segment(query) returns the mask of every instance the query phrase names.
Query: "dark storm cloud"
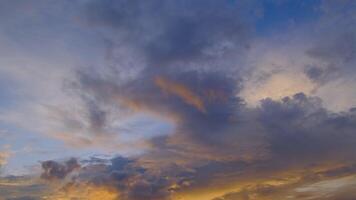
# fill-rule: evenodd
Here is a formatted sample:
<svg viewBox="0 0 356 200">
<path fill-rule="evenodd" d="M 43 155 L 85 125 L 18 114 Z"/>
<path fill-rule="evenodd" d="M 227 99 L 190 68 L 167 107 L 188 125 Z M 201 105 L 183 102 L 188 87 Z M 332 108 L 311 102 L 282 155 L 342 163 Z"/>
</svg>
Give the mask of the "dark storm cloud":
<svg viewBox="0 0 356 200">
<path fill-rule="evenodd" d="M 308 67 L 306 72 L 309 77 L 314 80 L 319 81 L 326 81 L 333 80 L 336 78 L 343 77 L 346 75 L 355 75 L 354 66 L 356 62 L 356 29 L 345 32 L 340 31 L 331 34 L 327 36 L 323 36 L 316 42 L 315 46 L 307 51 L 307 55 L 323 62 L 320 66 Z"/>
<path fill-rule="evenodd" d="M 130 45 L 139 49 L 148 60 L 151 66 L 158 67 L 176 62 L 188 62 L 220 57 L 240 49 L 248 47 L 248 40 L 250 32 L 247 23 L 253 20 L 255 16 L 247 15 L 252 9 L 251 5 L 256 4 L 250 1 L 237 2 L 227 1 L 163 1 L 151 1 L 147 2 L 131 1 L 117 1 L 106 0 L 102 1 L 92 1 L 88 3 L 86 10 L 86 17 L 90 25 L 112 28 L 120 37 L 111 38 L 110 42 Z"/>
<path fill-rule="evenodd" d="M 184 177 L 173 176 L 178 172 L 163 170 L 166 172 L 160 171 L 156 171 L 142 167 L 140 163 L 136 159 L 120 157 L 112 158 L 108 164 L 87 164 L 80 169 L 78 175 L 70 182 L 66 184 L 69 186 L 73 186 L 77 182 L 83 182 L 91 184 L 118 189 L 119 199 L 128 200 L 137 200 L 146 199 L 150 200 L 169 199 L 172 188 L 171 187 Z M 179 168 L 175 168 L 176 171 Z"/>
<path fill-rule="evenodd" d="M 85 3 L 82 18 L 88 26 L 99 32 L 103 37 L 105 41 L 109 43 L 110 52 L 135 50 L 123 59 L 133 59 L 129 66 L 139 71 L 138 75 L 130 78 L 121 78 L 127 76 L 119 71 L 127 66 L 120 66 L 121 61 L 115 62 L 113 67 L 108 67 L 98 73 L 94 70 L 81 69 L 76 83 L 66 85 L 66 91 L 73 90 L 76 95 L 80 95 L 85 105 L 89 127 L 85 132 L 110 134 L 117 131 L 108 127 L 109 121 L 120 103 L 120 108 L 125 107 L 134 110 L 145 110 L 151 113 L 163 113 L 168 116 L 182 121 L 176 131 L 185 132 L 192 139 L 208 144 L 217 142 L 216 137 L 211 133 L 218 132 L 224 133 L 223 129 L 228 125 L 234 116 L 234 111 L 243 102 L 234 95 L 240 90 L 240 79 L 236 71 L 241 70 L 237 63 L 248 48 L 253 31 L 250 23 L 257 17 L 250 15 L 254 5 L 259 4 L 249 1 L 238 2 L 232 1 L 152 1 L 148 2 L 103 0 L 105 1 L 90 1 Z M 203 140 L 199 139 L 202 132 L 207 132 Z M 76 127 L 83 127 L 83 124 L 77 124 Z M 119 52 L 114 55 L 120 57 Z M 137 62 L 143 58 L 144 62 Z"/>
<path fill-rule="evenodd" d="M 287 158 L 293 155 L 293 159 L 303 161 L 312 161 L 316 156 L 321 159 L 330 156 L 334 159 L 353 159 L 352 151 L 354 142 L 356 142 L 356 135 L 354 134 L 356 118 L 355 113 L 351 111 L 343 113 L 330 113 L 321 106 L 321 100 L 317 98 L 308 97 L 301 93 L 291 98 L 287 97 L 280 102 L 276 102 L 268 99 L 262 101 L 259 120 L 265 128 L 267 135 L 267 140 L 270 145 L 271 154 L 277 156 L 283 156 L 280 158 Z"/>
<path fill-rule="evenodd" d="M 355 22 L 356 4 L 353 0 L 339 1 L 330 1 L 326 0 L 321 3 L 320 9 L 322 12 L 321 18 L 319 20 L 319 24 L 316 25 L 315 38 L 310 48 L 306 52 L 307 55 L 321 62 L 316 66 L 307 66 L 306 73 L 312 79 L 321 82 L 335 80 L 335 78 L 343 78 L 355 75 L 354 67 L 356 63 L 356 24 Z"/>
<path fill-rule="evenodd" d="M 239 81 L 229 75 L 217 72 L 182 71 L 178 70 L 170 70 L 157 73 L 145 73 L 133 80 L 120 85 L 111 81 L 101 80 L 96 77 L 88 77 L 88 75 L 80 74 L 80 84 L 82 89 L 80 92 L 93 95 L 97 104 L 109 103 L 127 108 L 137 112 L 146 112 L 155 115 L 159 115 L 175 121 L 177 134 L 182 140 L 191 141 L 196 145 L 215 147 L 217 152 L 224 152 L 229 154 L 226 156 L 233 156 L 234 152 L 230 152 L 227 148 L 222 149 L 219 147 L 228 144 L 224 140 L 234 135 L 235 122 L 236 114 L 243 105 L 243 101 L 235 95 L 239 89 Z M 157 147 L 158 150 L 164 146 Z M 154 141 L 151 142 L 158 144 Z"/>
<path fill-rule="evenodd" d="M 231 73 L 232 62 L 215 69 L 215 63 L 222 63 L 231 53 L 244 52 L 249 43 L 246 33 L 250 31 L 236 5 L 223 1 L 198 4 L 191 2 L 174 3 L 169 1 L 161 4 L 154 2 L 139 4 L 134 1 L 105 1 L 90 3 L 87 8 L 87 16 L 92 26 L 109 29 L 115 33 L 116 37 L 108 36 L 110 42 L 136 48 L 147 61 L 138 75 L 124 81 L 119 78 L 110 78 L 98 74 L 79 71 L 76 87 L 78 93 L 91 99 L 90 109 L 109 104 L 134 112 L 143 112 L 175 121 L 175 130 L 173 134 L 154 138 L 149 141 L 151 149 L 136 160 L 119 159 L 117 164 L 102 168 L 97 177 L 90 179 L 103 184 L 107 182 L 116 187 L 124 199 L 168 199 L 172 193 L 189 188 L 219 187 L 239 181 L 246 182 L 276 177 L 291 170 L 319 166 L 329 162 L 337 162 L 353 166 L 356 137 L 353 133 L 355 129 L 356 120 L 354 111 L 342 113 L 331 113 L 323 107 L 320 99 L 306 96 L 302 93 L 277 101 L 265 98 L 257 108 L 247 108 L 238 94 L 242 86 L 242 74 Z M 225 199 L 243 198 L 252 193 L 261 195 L 281 190 L 269 185 L 264 185 L 253 188 L 247 188 L 245 192 L 227 195 Z M 306 70 L 311 79 L 323 79 L 325 69 L 314 65 Z M 312 56 L 319 57 L 324 54 L 315 49 L 307 53 Z M 344 48 L 343 54 L 349 52 L 349 46 L 340 44 L 340 48 Z M 194 64 L 195 68 L 186 67 L 186 64 Z M 88 173 L 83 173 L 82 176 L 93 177 Z M 346 58 L 342 61 L 349 62 Z"/>
<path fill-rule="evenodd" d="M 96 184 L 115 187 L 124 199 L 168 199 L 171 195 L 184 189 L 225 186 L 230 183 L 241 182 L 252 182 L 273 177 L 280 180 L 284 179 L 281 174 L 289 173 L 301 177 L 299 184 L 331 178 L 354 174 L 355 160 L 354 156 L 356 137 L 355 133 L 356 113 L 352 110 L 341 113 L 331 113 L 323 108 L 320 99 L 313 97 L 308 97 L 301 93 L 276 101 L 269 99 L 263 100 L 260 107 L 253 109 L 248 109 L 241 105 L 236 113 L 242 112 L 245 116 L 241 118 L 242 122 L 228 120 L 229 117 L 220 119 L 209 125 L 207 129 L 194 126 L 209 119 L 209 113 L 212 108 L 207 106 L 207 113 L 202 112 L 176 98 L 165 101 L 166 97 L 155 94 L 152 84 L 148 99 L 143 91 L 130 93 L 135 95 L 136 106 L 148 107 L 161 113 L 174 111 L 182 120 L 177 129 L 183 129 L 190 127 L 188 133 L 179 131 L 158 141 L 158 138 L 153 139 L 156 150 L 152 150 L 136 158 L 125 158 L 119 157 L 112 159 L 110 164 L 101 161 L 97 164 L 89 164 L 81 169 L 77 181 L 88 180 Z M 272 196 L 296 186 L 292 183 L 288 185 L 279 187 L 272 185 L 253 185 L 240 192 L 226 195 L 220 199 L 228 199 L 241 198 L 256 195 L 263 196 L 268 195 Z M 247 137 L 253 129 L 248 126 L 260 126 L 257 136 L 263 136 L 264 149 L 247 148 L 243 153 L 252 157 L 244 159 L 231 153 L 241 151 L 240 146 L 251 145 L 252 140 L 240 140 L 240 136 Z M 342 164 L 342 167 L 328 166 L 324 171 L 314 170 L 330 163 Z M 202 155 L 195 160 L 190 157 L 195 151 L 201 151 L 210 156 Z M 187 147 L 197 145 L 199 149 L 194 149 L 188 154 L 184 148 L 178 148 L 183 145 Z M 300 174 L 294 174 L 293 170 L 310 168 Z M 256 157 L 256 151 L 259 153 L 264 152 L 264 157 Z M 180 134 L 185 136 L 187 140 L 178 140 Z M 227 126 L 232 129 L 223 129 L 219 126 Z M 240 130 L 234 126 L 246 126 Z M 138 103 L 144 96 L 146 100 Z M 213 119 L 221 115 L 214 114 Z M 220 139 L 228 136 L 229 140 Z M 207 159 L 204 163 L 197 161 Z M 152 102 L 160 102 L 159 106 Z M 175 141 L 174 145 L 171 144 L 170 140 Z M 225 155 L 230 159 L 222 159 Z M 194 119 L 194 125 L 189 124 Z M 180 164 L 184 161 L 190 164 Z M 160 160 L 165 161 L 169 160 L 168 164 Z"/>
<path fill-rule="evenodd" d="M 51 160 L 42 162 L 42 166 L 43 172 L 41 175 L 41 178 L 49 180 L 58 179 L 63 179 L 70 173 L 74 170 L 80 167 L 79 163 L 78 163 L 77 159 L 73 158 L 72 158 L 67 161 L 63 163 L 61 163 L 54 161 Z"/>
<path fill-rule="evenodd" d="M 346 166 L 337 170 L 318 173 L 310 172 L 314 176 L 328 177 L 334 174 L 339 176 L 353 174 L 355 145 L 356 115 L 355 110 L 341 113 L 333 113 L 324 108 L 320 99 L 300 93 L 279 100 L 263 99 L 259 107 L 249 109 L 238 95 L 242 87 L 243 74 L 234 73 L 242 68 L 237 61 L 249 46 L 251 29 L 245 13 L 250 11 L 250 3 L 237 3 L 233 1 L 142 1 L 102 1 L 90 1 L 85 7 L 85 18 L 89 26 L 99 29 L 112 48 L 135 48 L 137 54 L 147 60 L 143 64 L 135 61 L 130 65 L 141 70 L 134 76 L 124 79 L 111 72 L 112 68 L 108 67 L 109 75 L 85 69 L 77 70 L 77 79 L 66 88 L 82 98 L 85 103 L 91 131 L 97 133 L 107 133 L 108 116 L 117 108 L 125 114 L 133 112 L 144 112 L 156 117 L 172 121 L 176 127 L 173 134 L 153 138 L 146 142 L 150 144 L 150 149 L 136 158 L 126 158 L 118 157 L 109 161 L 97 159 L 88 160 L 82 168 L 75 160 L 65 163 L 50 161 L 42 163 L 43 172 L 42 177 L 46 179 L 64 179 L 69 173 L 78 168 L 80 172 L 73 181 L 86 182 L 115 188 L 124 200 L 151 200 L 169 199 L 172 194 L 188 188 L 216 187 L 234 183 L 238 181 L 246 182 L 278 177 L 295 169 L 317 168 L 331 162 L 339 163 Z M 330 34 L 326 42 L 322 41 L 307 52 L 311 57 L 327 61 L 327 66 L 311 66 L 305 71 L 310 78 L 317 80 L 329 77 L 328 73 L 340 63 L 350 70 L 354 60 L 354 38 L 352 30 L 344 34 Z M 261 195 L 275 192 L 280 189 L 268 184 L 252 186 L 244 191 L 228 194 L 220 199 L 248 198 L 251 193 Z M 100 134 L 109 138 L 112 134 Z"/>
<path fill-rule="evenodd" d="M 337 114 L 332 114 L 323 108 L 320 99 L 308 97 L 301 93 L 296 95 L 291 98 L 287 97 L 280 101 L 274 101 L 270 99 L 263 100 L 260 107 L 256 109 L 249 109 L 245 107 L 242 100 L 235 95 L 239 89 L 237 81 L 225 74 L 192 71 L 186 72 L 173 71 L 173 73 L 164 73 L 157 75 L 147 75 L 139 76 L 136 80 L 125 83 L 123 86 L 103 80 L 91 80 L 87 76 L 86 80 L 96 84 L 86 84 L 86 90 L 104 100 L 119 105 L 141 112 L 147 112 L 172 118 L 176 121 L 176 133 L 171 136 L 155 138 L 151 141 L 156 152 L 165 155 L 164 149 L 176 150 L 186 154 L 188 145 L 193 145 L 192 149 L 188 148 L 191 155 L 200 151 L 220 155 L 220 159 L 235 158 L 239 156 L 237 149 L 242 148 L 248 154 L 255 154 L 250 148 L 259 147 L 260 154 L 269 154 L 283 158 L 293 155 L 295 160 L 300 156 L 304 160 L 308 155 L 311 159 L 332 147 L 343 146 L 338 153 L 347 153 L 355 137 L 350 133 L 355 127 L 351 125 L 355 121 L 353 112 Z M 158 77 L 163 77 L 183 92 L 188 91 L 198 97 L 204 107 L 204 111 L 198 107 L 188 103 L 180 96 L 184 94 L 178 94 L 167 91 L 176 89 L 171 87 L 163 89 L 154 80 Z M 181 147 L 181 143 L 186 143 L 185 149 Z M 346 141 L 343 134 L 349 137 Z"/>
</svg>

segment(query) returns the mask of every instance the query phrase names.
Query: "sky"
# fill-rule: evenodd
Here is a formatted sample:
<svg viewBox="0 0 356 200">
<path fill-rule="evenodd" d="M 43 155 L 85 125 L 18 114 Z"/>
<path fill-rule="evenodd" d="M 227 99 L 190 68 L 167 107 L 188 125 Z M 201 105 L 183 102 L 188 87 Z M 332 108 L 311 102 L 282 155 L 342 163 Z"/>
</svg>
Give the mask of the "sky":
<svg viewBox="0 0 356 200">
<path fill-rule="evenodd" d="M 0 0 L 0 200 L 263 200 L 352 200 L 356 198 L 356 51 L 356 1 L 352 0 L 156 0 L 146 1 L 128 0 Z"/>
</svg>

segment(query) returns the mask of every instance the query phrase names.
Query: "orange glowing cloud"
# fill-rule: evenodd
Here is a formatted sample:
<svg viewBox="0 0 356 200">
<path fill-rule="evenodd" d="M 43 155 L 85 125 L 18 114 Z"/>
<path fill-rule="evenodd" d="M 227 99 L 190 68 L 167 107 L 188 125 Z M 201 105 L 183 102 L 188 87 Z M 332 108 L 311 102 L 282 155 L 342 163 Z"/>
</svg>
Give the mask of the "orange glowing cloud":
<svg viewBox="0 0 356 200">
<path fill-rule="evenodd" d="M 200 111 L 204 113 L 206 112 L 206 108 L 205 108 L 203 100 L 196 94 L 188 88 L 182 84 L 177 82 L 175 82 L 159 76 L 155 77 L 154 82 L 160 89 L 168 93 L 170 93 L 179 97 L 186 103 L 193 106 L 199 110 Z"/>
<path fill-rule="evenodd" d="M 68 184 L 63 188 L 45 198 L 45 199 L 52 200 L 69 200 L 76 199 L 95 200 L 118 200 L 119 198 L 119 194 L 115 189 L 103 186 L 90 184 L 82 183 L 76 183 L 72 184 Z"/>
<path fill-rule="evenodd" d="M 10 153 L 5 151 L 6 152 L 0 152 L 0 166 L 6 164 L 7 163 L 7 159 L 10 157 Z"/>
</svg>

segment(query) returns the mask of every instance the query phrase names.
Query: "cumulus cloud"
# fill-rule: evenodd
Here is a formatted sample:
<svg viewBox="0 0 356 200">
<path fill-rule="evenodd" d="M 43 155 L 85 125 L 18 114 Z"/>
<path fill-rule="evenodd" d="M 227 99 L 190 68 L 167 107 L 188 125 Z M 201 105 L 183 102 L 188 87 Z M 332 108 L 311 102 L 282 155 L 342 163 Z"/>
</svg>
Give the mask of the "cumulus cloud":
<svg viewBox="0 0 356 200">
<path fill-rule="evenodd" d="M 244 34 L 250 28 L 243 23 L 244 16 L 231 11 L 220 12 L 227 9 L 225 3 L 207 3 L 200 7 L 193 3 L 179 4 L 170 2 L 162 4 L 160 10 L 155 14 L 151 11 L 156 3 L 140 4 L 133 2 L 118 2 L 105 1 L 88 3 L 86 16 L 89 20 L 88 25 L 105 30 L 112 30 L 114 34 L 104 34 L 111 43 L 120 43 L 118 48 L 130 47 L 145 60 L 145 64 L 138 67 L 138 74 L 127 79 L 92 73 L 79 69 L 76 79 L 67 90 L 73 90 L 83 98 L 91 100 L 88 106 L 92 127 L 97 130 L 102 129 L 108 123 L 104 113 L 97 109 L 108 104 L 119 108 L 128 113 L 145 113 L 163 118 L 169 118 L 175 125 L 173 134 L 156 137 L 147 140 L 149 150 L 134 159 L 115 158 L 110 165 L 84 168 L 80 177 L 108 187 L 114 186 L 122 199 L 169 199 L 176 195 L 192 195 L 194 190 L 224 188 L 228 188 L 232 185 L 244 187 L 244 191 L 226 195 L 224 199 L 248 198 L 253 194 L 264 195 L 278 191 L 311 181 L 308 175 L 317 177 L 314 181 L 328 178 L 319 171 L 329 171 L 337 165 L 342 165 L 348 168 L 354 164 L 353 157 L 355 138 L 355 114 L 353 109 L 343 112 L 332 112 L 322 105 L 322 99 L 303 94 L 304 88 L 309 95 L 319 86 L 313 82 L 323 73 L 312 67 L 305 69 L 306 63 L 311 62 L 308 57 L 320 58 L 326 53 L 318 52 L 316 47 L 304 52 L 304 46 L 300 52 L 305 54 L 305 61 L 295 65 L 289 60 L 283 62 L 279 69 L 270 64 L 272 70 L 279 70 L 292 77 L 294 67 L 307 85 L 276 96 L 267 95 L 259 97 L 260 103 L 254 107 L 247 107 L 243 99 L 239 95 L 244 85 L 243 67 L 230 68 L 230 65 L 239 64 L 232 55 L 248 52 L 249 41 Z M 98 177 L 93 177 L 84 172 L 89 169 L 97 171 Z M 284 82 L 278 82 L 270 87 L 272 91 Z M 285 78 L 285 83 L 290 83 L 290 78 Z M 275 77 L 272 72 L 266 78 Z M 347 45 L 344 52 L 351 51 Z M 267 181 L 278 182 L 273 185 Z M 211 198 L 219 194 L 212 193 Z M 306 174 L 306 167 L 311 171 Z M 225 23 L 214 23 L 221 20 Z M 229 35 L 230 31 L 237 34 Z M 160 28 L 154 29 L 154 24 Z M 141 37 L 143 31 L 146 35 Z M 324 50 L 329 48 L 319 47 Z M 218 69 L 213 67 L 219 65 Z"/>
<path fill-rule="evenodd" d="M 122 199 L 126 200 L 211 199 L 217 200 L 270 198 L 279 199 L 335 198 L 340 193 L 340 198 L 349 198 L 350 188 L 354 188 L 356 128 L 356 112 L 352 102 L 336 101 L 343 109 L 334 109 L 328 101 L 328 96 L 338 97 L 330 85 L 338 81 L 352 83 L 355 74 L 353 69 L 355 40 L 352 22 L 354 14 L 348 6 L 354 2 L 338 3 L 326 1 L 317 7 L 320 12 L 317 20 L 307 24 L 299 24 L 270 36 L 260 36 L 254 26 L 261 17 L 255 10 L 263 8 L 263 3 L 251 1 L 155 1 L 143 2 L 133 1 L 92 0 L 88 1 L 77 1 L 70 11 L 70 16 L 75 18 L 76 26 L 66 24 L 73 18 L 58 19 L 68 32 L 91 32 L 82 36 L 88 40 L 95 38 L 102 47 L 83 58 L 89 66 L 71 65 L 67 68 L 50 68 L 44 67 L 37 71 L 40 75 L 26 76 L 24 83 L 30 83 L 34 76 L 43 78 L 28 84 L 38 89 L 28 96 L 36 106 L 26 105 L 24 110 L 35 114 L 33 118 L 25 114 L 10 112 L 0 118 L 4 122 L 25 123 L 24 128 L 28 127 L 76 147 L 96 147 L 120 153 L 125 149 L 131 150 L 127 157 L 115 156 L 111 159 L 95 158 L 84 160 L 71 159 L 63 162 L 49 160 L 41 163 L 43 172 L 41 176 L 51 187 L 52 182 L 58 185 L 45 195 L 51 199 L 68 198 Z M 141 114 L 157 121 L 158 126 L 171 125 L 170 129 L 162 134 L 153 133 L 146 136 L 146 124 L 133 124 L 144 128 L 136 130 L 130 124 Z M 15 76 L 21 70 L 17 67 L 15 71 L 7 69 L 2 71 Z M 44 85 L 43 80 L 50 82 L 51 93 L 47 93 Z M 310 26 L 318 29 L 300 38 Z M 341 183 L 342 187 L 334 189 L 328 186 Z"/>
<path fill-rule="evenodd" d="M 299 93 L 291 97 L 287 97 L 279 101 L 268 99 L 263 100 L 261 106 L 255 109 L 247 109 L 243 112 L 249 112 L 249 118 L 244 117 L 244 123 L 260 127 L 256 135 L 263 138 L 263 149 L 247 148 L 242 151 L 246 157 L 232 154 L 241 152 L 240 147 L 253 145 L 253 140 L 237 140 L 242 135 L 244 139 L 252 128 L 239 129 L 235 132 L 225 132 L 221 131 L 215 136 L 215 132 L 201 131 L 187 133 L 178 132 L 167 138 L 161 139 L 154 138 L 152 143 L 157 150 L 150 151 L 136 158 L 125 158 L 119 157 L 112 159 L 109 163 L 100 161 L 81 168 L 78 177 L 73 180 L 80 182 L 89 182 L 116 190 L 122 199 L 168 199 L 181 195 L 192 198 L 190 191 L 210 188 L 212 191 L 217 188 L 228 188 L 234 185 L 239 188 L 246 188 L 235 194 L 228 194 L 221 199 L 247 198 L 253 194 L 263 196 L 269 194 L 271 198 L 280 195 L 286 195 L 294 188 L 310 183 L 352 175 L 355 163 L 353 159 L 354 145 L 356 138 L 353 133 L 356 118 L 354 110 L 343 113 L 330 113 L 322 107 L 320 99 Z M 202 138 L 202 134 L 211 134 L 205 141 L 194 137 L 198 136 Z M 196 147 L 189 152 L 184 148 L 178 148 L 183 145 Z M 226 125 L 233 127 L 241 123 L 237 121 Z M 180 134 L 190 140 L 178 140 Z M 219 136 L 229 137 L 229 140 L 219 140 Z M 201 152 L 207 156 L 197 156 L 195 151 Z M 216 197 L 220 193 L 213 193 L 210 198 Z M 214 131 L 217 124 L 207 130 Z M 199 114 L 206 115 L 202 113 L 197 110 Z M 228 151 L 223 147 L 229 147 Z M 262 156 L 256 153 L 264 153 Z M 224 126 L 228 123 L 223 121 Z"/>
<path fill-rule="evenodd" d="M 355 94 L 350 87 L 354 84 L 355 76 L 352 66 L 354 66 L 355 28 L 354 22 L 355 16 L 355 7 L 354 2 L 350 1 L 335 2 L 333 1 L 322 1 L 314 8 L 316 17 L 306 23 L 296 23 L 287 27 L 282 31 L 275 31 L 272 36 L 257 39 L 248 55 L 247 64 L 253 69 L 250 75 L 245 76 L 244 89 L 241 94 L 250 106 L 257 106 L 260 99 L 268 97 L 277 99 L 300 92 L 322 98 L 325 106 L 329 109 L 335 111 L 345 111 L 356 105 L 353 99 Z M 288 0 L 280 3 L 283 4 L 288 4 Z"/>
</svg>

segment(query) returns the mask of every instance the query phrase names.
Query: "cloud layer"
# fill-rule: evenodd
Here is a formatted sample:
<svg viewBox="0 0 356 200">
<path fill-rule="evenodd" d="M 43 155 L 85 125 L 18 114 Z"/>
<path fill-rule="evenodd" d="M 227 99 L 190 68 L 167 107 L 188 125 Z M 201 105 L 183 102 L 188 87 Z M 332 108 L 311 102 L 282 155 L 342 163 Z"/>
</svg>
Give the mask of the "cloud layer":
<svg viewBox="0 0 356 200">
<path fill-rule="evenodd" d="M 288 1 L 155 1 L 143 2 L 128 0 L 90 0 L 86 1 L 64 1 L 53 6 L 46 2 L 25 2 L 2 3 L 10 9 L 19 10 L 25 14 L 11 18 L 13 14 L 5 12 L 4 26 L 6 31 L 0 31 L 0 40 L 9 46 L 0 69 L 1 83 L 17 83 L 4 91 L 7 101 L 0 101 L 0 125 L 15 132 L 19 130 L 40 135 L 45 143 L 50 139 L 64 143 L 62 148 L 74 154 L 110 154 L 110 158 L 98 156 L 72 158 L 68 160 L 43 159 L 35 177 L 2 177 L 0 184 L 0 194 L 8 199 L 66 199 L 149 200 L 208 199 L 215 200 L 260 199 L 352 199 L 355 186 L 356 114 L 353 85 L 355 81 L 355 3 L 351 1 L 321 1 L 318 5 Z M 287 9 L 312 12 L 283 23 L 282 29 L 268 20 L 279 15 L 285 5 Z M 6 154 L 0 154 L 0 166 L 5 164 Z M 271 17 L 269 9 L 276 10 Z M 261 27 L 269 27 L 264 33 Z M 60 29 L 65 34 L 58 36 Z M 24 26 L 29 23 L 36 27 Z"/>
</svg>

